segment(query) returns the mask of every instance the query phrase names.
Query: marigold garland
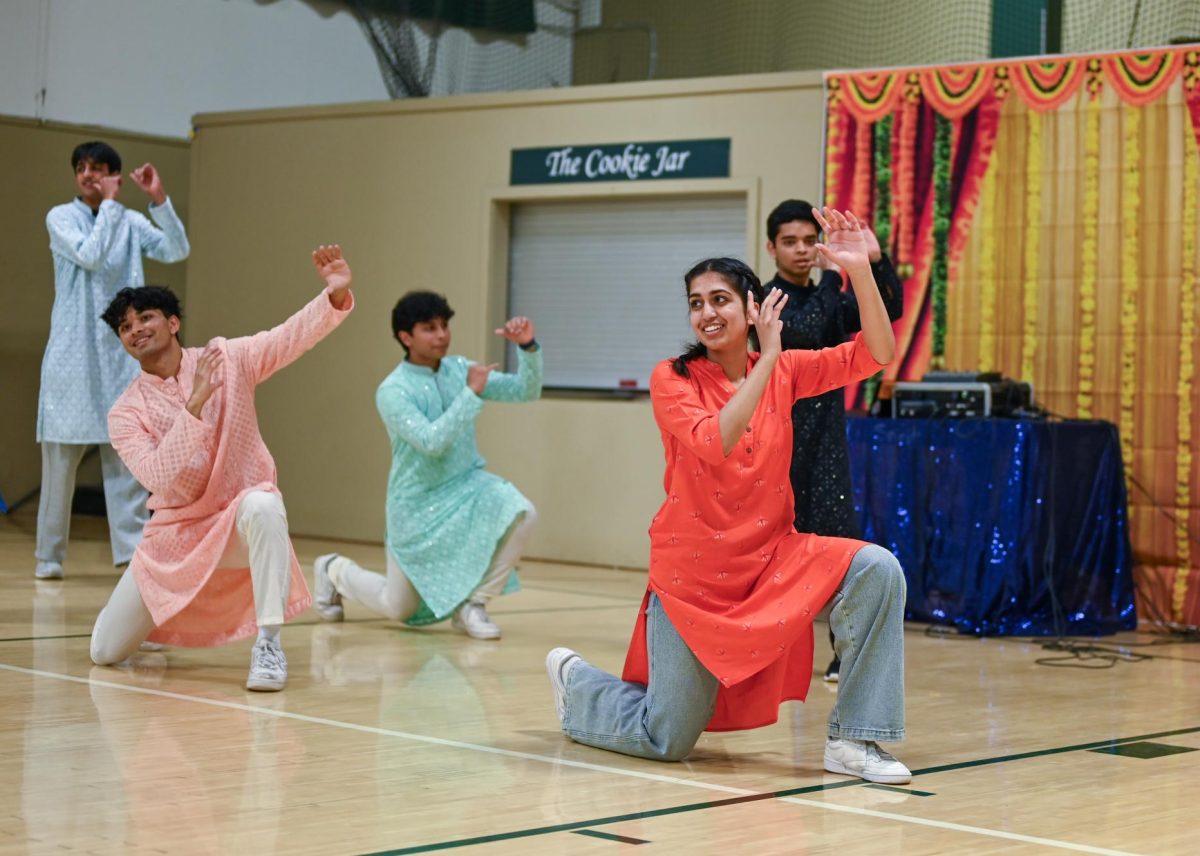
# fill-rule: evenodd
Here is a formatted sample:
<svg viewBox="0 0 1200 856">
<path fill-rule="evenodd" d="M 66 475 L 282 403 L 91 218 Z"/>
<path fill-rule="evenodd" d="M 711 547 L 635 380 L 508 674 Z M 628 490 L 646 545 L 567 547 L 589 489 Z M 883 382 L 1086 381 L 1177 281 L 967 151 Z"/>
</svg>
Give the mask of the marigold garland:
<svg viewBox="0 0 1200 856">
<path fill-rule="evenodd" d="M 871 194 L 875 162 L 873 151 L 874 135 L 872 125 L 857 120 L 855 131 L 855 149 L 854 170 L 851 199 L 849 207 L 856 215 L 866 217 L 871 209 Z"/>
<path fill-rule="evenodd" d="M 826 163 L 824 180 L 825 204 L 836 208 L 841 207 L 840 189 L 842 178 L 842 160 L 846 134 L 847 113 L 831 105 L 827 113 Z"/>
<path fill-rule="evenodd" d="M 931 364 L 933 368 L 941 368 L 944 360 L 947 319 L 948 255 L 948 239 L 951 223 L 951 166 L 954 123 L 935 113 L 935 130 L 933 156 L 934 211 L 933 222 L 933 238 L 934 254 L 930 277 L 930 286 L 933 312 L 932 323 Z"/>
<path fill-rule="evenodd" d="M 906 90 L 901 108 L 902 118 L 900 133 L 898 169 L 899 175 L 895 204 L 897 224 L 896 250 L 898 271 L 903 278 L 910 276 L 913 263 L 913 249 L 916 238 L 916 152 L 919 127 L 919 104 L 914 93 L 910 99 L 910 91 Z"/>
<path fill-rule="evenodd" d="M 1042 193 L 1042 114 L 1031 110 L 1026 113 L 1027 129 L 1026 152 L 1026 195 L 1023 286 L 1023 323 L 1021 375 L 1020 379 L 1029 382 L 1034 382 L 1034 360 L 1037 348 L 1037 326 L 1039 303 L 1039 275 Z"/>
<path fill-rule="evenodd" d="M 993 371 L 997 366 L 996 347 L 996 247 L 995 234 L 998 162 L 995 149 L 982 184 L 978 227 L 981 238 L 979 268 L 980 308 L 980 329 L 978 362 L 980 371 Z"/>
<path fill-rule="evenodd" d="M 1140 137 L 1142 107 L 1127 107 L 1123 109 L 1122 158 L 1121 238 L 1122 242 L 1120 298 L 1121 355 L 1119 404 L 1120 408 L 1119 427 L 1124 467 L 1127 481 L 1133 477 L 1134 461 L 1135 406 L 1137 377 L 1136 369 L 1138 318 L 1137 285 L 1140 274 L 1138 263 L 1139 220 L 1143 213 L 1140 190 L 1141 178 L 1141 160 Z"/>
<path fill-rule="evenodd" d="M 1100 99 L 1094 96 L 1088 98 L 1085 109 L 1084 154 L 1084 181 L 1082 213 L 1083 238 L 1080 251 L 1081 263 L 1079 287 L 1080 326 L 1078 350 L 1078 387 L 1076 416 L 1081 419 L 1092 419 L 1095 365 L 1096 317 L 1096 300 L 1098 277 L 1098 236 L 1100 157 Z"/>
<path fill-rule="evenodd" d="M 1188 130 L 1185 141 L 1182 222 L 1182 262 L 1180 300 L 1179 375 L 1177 385 L 1178 409 L 1176 464 L 1176 575 L 1173 590 L 1172 612 L 1175 621 L 1182 623 L 1191 567 L 1191 545 L 1188 525 L 1191 502 L 1190 480 L 1192 473 L 1192 389 L 1195 372 L 1194 353 L 1197 329 L 1196 271 L 1197 183 L 1200 178 L 1200 157 L 1193 134 Z"/>
</svg>

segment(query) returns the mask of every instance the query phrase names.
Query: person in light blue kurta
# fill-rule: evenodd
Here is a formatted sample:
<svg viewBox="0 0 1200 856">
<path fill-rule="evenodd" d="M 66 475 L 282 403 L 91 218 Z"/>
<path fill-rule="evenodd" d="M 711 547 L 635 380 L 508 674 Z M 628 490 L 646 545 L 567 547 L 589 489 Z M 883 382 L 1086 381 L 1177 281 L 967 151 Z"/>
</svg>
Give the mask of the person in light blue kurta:
<svg viewBox="0 0 1200 856">
<path fill-rule="evenodd" d="M 337 553 L 319 557 L 314 564 L 314 605 L 323 619 L 342 620 L 342 598 L 354 599 L 376 612 L 412 625 L 430 624 L 451 617 L 453 629 L 479 639 L 498 639 L 501 632 L 486 613 L 488 600 L 517 585 L 513 569 L 537 517 L 533 506 L 511 483 L 486 471 L 475 441 L 475 422 L 485 400 L 520 402 L 540 397 L 543 355 L 534 337 L 534 324 L 525 317 L 513 318 L 495 332 L 518 345 L 518 371 L 512 374 L 495 372 L 496 366 L 474 363 L 461 356 L 446 356 L 450 341 L 449 321 L 454 313 L 441 295 L 412 291 L 401 299 L 393 313 L 393 330 L 407 357 L 379 386 L 375 401 L 390 438 L 392 457 L 387 496 L 387 575 L 369 571 Z"/>
<path fill-rule="evenodd" d="M 151 198 L 150 219 L 116 202 L 122 183 L 120 156 L 109 145 L 96 141 L 78 145 L 71 157 L 79 196 L 69 203 L 52 208 L 46 219 L 54 267 L 55 298 L 52 311 L 50 335 L 42 363 L 36 438 L 42 450 L 42 478 L 38 516 L 35 576 L 45 579 L 62 579 L 76 471 L 88 447 L 99 445 L 114 566 L 128 563 L 140 539 L 145 520 L 147 492 L 133 477 L 110 445 L 107 424 L 108 409 L 139 373 L 139 367 L 99 318 L 119 289 L 144 285 L 142 256 L 169 263 L 184 260 L 190 251 L 185 231 L 168 198 L 157 170 L 148 163 L 130 172 L 130 179 Z"/>
</svg>

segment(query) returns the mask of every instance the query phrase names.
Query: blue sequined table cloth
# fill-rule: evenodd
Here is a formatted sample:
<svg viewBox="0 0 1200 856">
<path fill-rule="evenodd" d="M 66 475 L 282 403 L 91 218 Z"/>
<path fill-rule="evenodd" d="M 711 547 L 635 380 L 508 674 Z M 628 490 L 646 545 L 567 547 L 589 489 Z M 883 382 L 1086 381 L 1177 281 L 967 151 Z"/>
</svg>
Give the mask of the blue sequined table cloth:
<svg viewBox="0 0 1200 856">
<path fill-rule="evenodd" d="M 1102 635 L 1137 627 L 1125 488 L 1118 433 L 1114 424 L 1100 421 L 1047 422 L 1001 419 L 948 420 L 851 418 L 847 419 L 854 497 L 866 540 L 888 547 L 902 563 L 908 583 L 906 619 L 956 627 L 960 632 L 978 635 Z"/>
</svg>

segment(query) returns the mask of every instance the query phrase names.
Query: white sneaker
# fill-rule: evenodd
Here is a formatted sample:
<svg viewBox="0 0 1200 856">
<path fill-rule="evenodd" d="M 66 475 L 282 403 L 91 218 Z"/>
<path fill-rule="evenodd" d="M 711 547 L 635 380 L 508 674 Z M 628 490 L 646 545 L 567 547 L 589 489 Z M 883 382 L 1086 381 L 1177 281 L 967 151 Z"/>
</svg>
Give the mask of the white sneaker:
<svg viewBox="0 0 1200 856">
<path fill-rule="evenodd" d="M 38 561 L 35 570 L 35 578 L 39 579 L 54 580 L 60 580 L 64 578 L 64 571 L 62 565 L 56 562 L 48 562 Z"/>
<path fill-rule="evenodd" d="M 885 784 L 908 784 L 912 777 L 908 768 L 894 757 L 883 750 L 873 741 L 827 738 L 824 756 L 824 769 L 829 772 L 854 776 L 873 782 Z"/>
<path fill-rule="evenodd" d="M 313 566 L 314 588 L 314 608 L 320 617 L 327 621 L 342 621 L 344 617 L 344 610 L 342 604 L 342 596 L 338 593 L 329 576 L 328 572 L 329 564 L 340 554 L 332 553 L 320 556 L 314 562 Z"/>
<path fill-rule="evenodd" d="M 246 684 L 248 690 L 269 692 L 283 690 L 287 680 L 287 662 L 278 639 L 259 638 L 252 649 L 250 670 Z"/>
<path fill-rule="evenodd" d="M 451 621 L 452 628 L 473 638 L 483 640 L 492 640 L 499 639 L 501 635 L 500 628 L 491 621 L 483 604 L 467 601 L 453 615 Z"/>
<path fill-rule="evenodd" d="M 546 670 L 551 683 L 554 696 L 555 708 L 558 719 L 561 725 L 565 717 L 565 696 L 569 672 L 577 663 L 582 662 L 582 657 L 576 652 L 566 647 L 556 647 L 547 654 L 545 662 Z"/>
</svg>

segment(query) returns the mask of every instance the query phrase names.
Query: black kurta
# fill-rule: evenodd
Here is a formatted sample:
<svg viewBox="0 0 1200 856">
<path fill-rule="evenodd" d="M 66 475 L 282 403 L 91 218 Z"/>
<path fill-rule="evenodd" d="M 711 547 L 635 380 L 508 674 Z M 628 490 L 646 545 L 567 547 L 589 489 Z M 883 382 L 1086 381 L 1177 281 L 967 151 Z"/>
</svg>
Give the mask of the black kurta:
<svg viewBox="0 0 1200 856">
<path fill-rule="evenodd" d="M 845 421 L 844 390 L 838 389 L 822 395 L 798 400 L 792 409 L 793 449 L 790 476 L 794 497 L 795 527 L 798 531 L 838 537 L 861 538 L 861 530 L 853 507 Z M 842 290 L 841 273 L 825 271 L 817 285 L 795 286 L 777 275 L 765 288 L 779 287 L 789 298 L 782 312 L 782 346 L 786 349 L 817 349 L 839 345 L 862 328 L 857 301 L 851 290 Z M 903 309 L 903 286 L 886 254 L 871 267 L 890 320 L 899 320 Z"/>
</svg>

